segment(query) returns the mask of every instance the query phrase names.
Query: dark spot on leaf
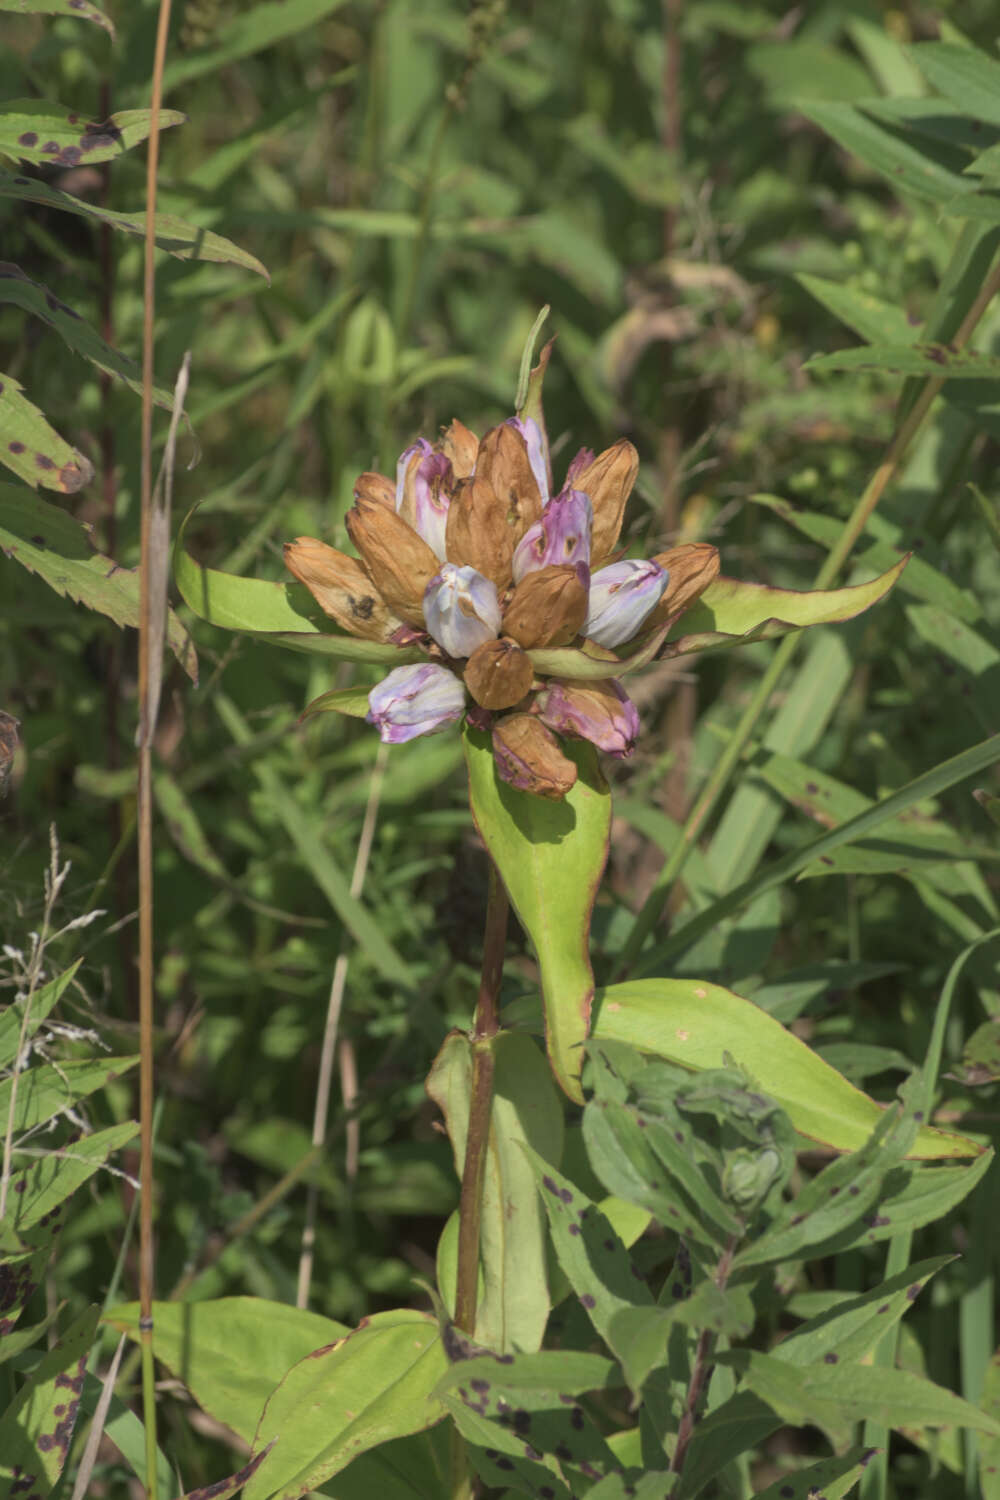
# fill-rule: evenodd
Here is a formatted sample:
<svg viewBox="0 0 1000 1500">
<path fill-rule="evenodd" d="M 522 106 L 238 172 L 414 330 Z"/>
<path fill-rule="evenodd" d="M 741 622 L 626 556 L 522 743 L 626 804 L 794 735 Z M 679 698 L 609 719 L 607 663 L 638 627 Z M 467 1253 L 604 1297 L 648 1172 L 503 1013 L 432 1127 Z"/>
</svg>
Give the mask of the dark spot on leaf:
<svg viewBox="0 0 1000 1500">
<path fill-rule="evenodd" d="M 794 1497 L 794 1487 L 790 1485 L 783 1485 L 780 1491 L 780 1495 L 784 1497 Z"/>
<path fill-rule="evenodd" d="M 522 1409 L 518 1409 L 514 1412 L 512 1424 L 515 1430 L 518 1434 L 523 1436 L 530 1428 L 531 1424 L 531 1417 L 527 1410 Z"/>
<path fill-rule="evenodd" d="M 685 1289 L 682 1283 L 678 1282 L 673 1282 L 671 1288 L 671 1295 L 676 1300 L 682 1300 L 685 1295 Z"/>
<path fill-rule="evenodd" d="M 834 862 L 831 856 L 825 855 L 820 855 L 820 862 L 825 864 L 828 866 L 832 866 Z"/>
<path fill-rule="evenodd" d="M 581 1232 L 579 1226 L 575 1223 L 570 1223 L 568 1231 L 571 1235 L 578 1236 Z"/>
<path fill-rule="evenodd" d="M 9 451 L 15 454 L 22 454 L 25 450 L 25 444 L 18 440 L 13 440 L 8 444 Z"/>
<path fill-rule="evenodd" d="M 605 1239 L 603 1242 L 603 1247 L 610 1252 L 615 1249 L 615 1242 L 610 1239 Z"/>
<path fill-rule="evenodd" d="M 808 794 L 812 795 L 816 794 L 819 790 L 818 784 L 814 782 L 808 782 L 805 789 Z"/>
<path fill-rule="evenodd" d="M 31 179 L 26 177 L 15 177 L 13 182 L 17 185 L 24 186 L 31 186 Z"/>
<path fill-rule="evenodd" d="M 554 1500 L 555 1495 L 555 1491 L 550 1485 L 545 1485 L 540 1488 L 539 1493 L 541 1500 Z"/>
<path fill-rule="evenodd" d="M 852 1184 L 849 1189 L 849 1194 L 852 1196 L 857 1196 L 860 1190 L 856 1184 Z"/>
<path fill-rule="evenodd" d="M 824 1363 L 831 1364 L 835 1364 L 839 1362 L 839 1357 L 835 1352 L 829 1351 L 824 1356 Z"/>
<path fill-rule="evenodd" d="M 27 131 L 18 137 L 18 143 L 26 147 L 33 147 L 37 144 L 38 138 L 37 133 L 33 131 Z"/>
<path fill-rule="evenodd" d="M 567 1188 L 559 1189 L 559 1196 L 563 1202 L 568 1204 L 573 1201 L 573 1194 L 571 1190 Z"/>
<path fill-rule="evenodd" d="M 575 1406 L 571 1412 L 570 1417 L 571 1425 L 578 1431 L 583 1429 L 585 1420 L 583 1411 L 581 1407 Z"/>
<path fill-rule="evenodd" d="M 589 1310 L 595 1307 L 596 1303 L 596 1299 L 590 1294 L 585 1293 L 580 1296 L 580 1302 L 583 1307 Z"/>
<path fill-rule="evenodd" d="M 541 1452 L 529 1444 L 524 1447 L 524 1457 L 532 1461 L 540 1461 L 543 1456 Z"/>
<path fill-rule="evenodd" d="M 510 1471 L 515 1468 L 513 1460 L 505 1456 L 499 1456 L 496 1461 L 497 1468 L 506 1471 Z"/>
<path fill-rule="evenodd" d="M 916 1283 L 907 1288 L 906 1296 L 908 1301 L 914 1301 L 919 1294 L 921 1289 L 920 1283 Z"/>
<path fill-rule="evenodd" d="M 542 1178 L 543 1185 L 548 1191 L 554 1195 L 558 1196 L 559 1191 L 555 1183 L 551 1177 L 547 1175 Z"/>
<path fill-rule="evenodd" d="M 880 1315 L 886 1313 L 889 1309 L 889 1304 L 884 1304 L 877 1309 L 877 1313 Z"/>
<path fill-rule="evenodd" d="M 35 454 L 35 460 L 36 466 L 46 471 L 55 469 L 56 465 L 53 459 L 47 455 L 39 452 Z"/>
<path fill-rule="evenodd" d="M 920 1110 L 914 1111 L 914 1120 L 918 1122 L 922 1122 L 924 1118 L 924 1111 Z"/>
<path fill-rule="evenodd" d="M 490 1382 L 484 1379 L 472 1379 L 470 1383 L 471 1388 L 478 1392 L 487 1392 L 490 1388 Z"/>
<path fill-rule="evenodd" d="M 683 1144 L 685 1139 L 684 1131 L 677 1129 L 674 1134 L 675 1139 L 679 1144 Z"/>
<path fill-rule="evenodd" d="M 514 1362 L 514 1354 L 502 1354 L 497 1356 L 497 1362 L 501 1364 L 508 1365 Z"/>
<path fill-rule="evenodd" d="M 554 1449 L 555 1456 L 564 1462 L 572 1460 L 572 1452 L 566 1443 L 560 1442 Z"/>
</svg>

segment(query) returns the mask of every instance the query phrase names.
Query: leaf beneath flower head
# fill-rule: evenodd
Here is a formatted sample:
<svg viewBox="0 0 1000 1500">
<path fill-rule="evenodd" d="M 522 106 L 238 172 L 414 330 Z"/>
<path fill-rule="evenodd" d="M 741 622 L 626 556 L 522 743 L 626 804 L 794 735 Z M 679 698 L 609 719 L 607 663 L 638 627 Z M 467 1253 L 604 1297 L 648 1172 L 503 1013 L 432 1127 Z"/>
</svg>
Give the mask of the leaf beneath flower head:
<svg viewBox="0 0 1000 1500">
<path fill-rule="evenodd" d="M 423 652 L 359 638 L 325 628 L 327 620 L 304 585 L 245 578 L 204 567 L 183 550 L 183 525 L 174 555 L 175 582 L 184 601 L 202 620 L 221 628 L 240 631 L 303 651 L 321 653 L 359 662 L 388 663 L 397 666 L 425 660 Z"/>
<path fill-rule="evenodd" d="M 906 556 L 886 572 L 864 584 L 832 590 L 796 591 L 749 583 L 721 576 L 713 581 L 699 599 L 679 620 L 664 650 L 664 658 L 773 638 L 798 628 L 846 621 L 873 606 L 891 590 L 909 560 Z"/>
</svg>

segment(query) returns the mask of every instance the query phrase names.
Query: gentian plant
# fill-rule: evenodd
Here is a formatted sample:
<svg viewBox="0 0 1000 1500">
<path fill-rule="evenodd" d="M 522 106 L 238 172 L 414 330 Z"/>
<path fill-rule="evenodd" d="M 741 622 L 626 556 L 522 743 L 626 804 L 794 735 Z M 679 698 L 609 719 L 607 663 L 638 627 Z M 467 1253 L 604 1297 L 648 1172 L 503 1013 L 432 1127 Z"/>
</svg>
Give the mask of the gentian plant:
<svg viewBox="0 0 1000 1500">
<path fill-rule="evenodd" d="M 733 1348 L 754 1324 L 746 1277 L 825 1243 L 858 1244 L 891 1232 L 892 1214 L 867 1211 L 891 1200 L 912 1227 L 970 1191 L 989 1161 L 970 1140 L 929 1127 L 920 1079 L 886 1112 L 765 1011 L 719 986 L 686 978 L 636 978 L 596 989 L 590 956 L 590 920 L 608 852 L 612 802 L 599 757 L 627 758 L 641 729 L 625 682 L 649 663 L 848 619 L 884 597 L 906 563 L 857 586 L 803 594 L 723 577 L 717 548 L 701 542 L 634 559 L 623 521 L 639 458 L 624 438 L 597 456 L 581 448 L 555 486 L 541 399 L 550 344 L 531 373 L 527 351 L 515 413 L 478 438 L 459 421 L 403 451 L 394 478 L 370 472 L 358 477 L 346 527 L 357 556 L 304 536 L 284 548 L 294 584 L 239 579 L 201 567 L 179 546 L 175 569 L 184 600 L 206 619 L 277 643 L 388 669 L 373 687 L 331 688 L 306 710 L 363 717 L 392 746 L 462 725 L 472 815 L 491 860 L 481 982 L 469 1030 L 449 1034 L 426 1082 L 450 1136 L 462 1195 L 437 1252 L 436 1317 L 409 1309 L 377 1316 L 291 1367 L 254 1428 L 247 1500 L 302 1495 L 347 1468 L 345 1496 L 378 1490 L 378 1444 L 397 1439 L 418 1494 L 472 1497 L 478 1481 L 546 1499 L 706 1495 L 738 1449 L 726 1436 L 752 1396 L 754 1413 L 793 1412 L 798 1373 L 824 1359 L 825 1326 L 799 1340 L 784 1363 Z M 548 1064 L 523 1004 L 505 1021 L 499 1006 L 509 904 L 513 905 L 537 956 Z M 675 1238 L 674 1269 L 656 1301 L 628 1249 L 652 1220 Z M 580 1105 L 590 1167 L 611 1197 L 599 1204 L 562 1175 L 567 1109 Z M 642 1415 L 608 1438 L 578 1401 L 583 1392 L 625 1387 Z M 572 1288 L 593 1332 L 542 1352 L 552 1309 Z M 789 1205 L 782 1197 L 801 1141 L 841 1156 Z M 735 1412 L 704 1440 L 697 1428 L 713 1357 Z M 849 1375 L 890 1424 L 883 1372 L 860 1366 L 882 1333 L 871 1324 Z M 832 1467 L 812 1466 L 809 1482 L 845 1494 L 871 1456 L 855 1449 Z M 936 1199 L 919 1158 L 978 1158 L 936 1178 Z M 900 1317 L 909 1292 L 886 1283 L 883 1302 Z M 596 1333 L 611 1357 L 581 1352 Z"/>
</svg>

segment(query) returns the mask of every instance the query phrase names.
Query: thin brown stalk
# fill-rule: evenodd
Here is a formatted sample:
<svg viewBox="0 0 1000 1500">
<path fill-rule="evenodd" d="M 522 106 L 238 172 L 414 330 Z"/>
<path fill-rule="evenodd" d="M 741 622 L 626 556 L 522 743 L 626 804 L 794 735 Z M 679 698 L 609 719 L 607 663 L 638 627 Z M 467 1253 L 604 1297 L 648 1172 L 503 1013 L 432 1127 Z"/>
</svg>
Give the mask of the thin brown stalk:
<svg viewBox="0 0 1000 1500">
<path fill-rule="evenodd" d="M 141 426 L 141 512 L 138 769 L 137 785 L 140 1049 L 140 1230 L 139 1287 L 147 1496 L 157 1500 L 155 1394 L 153 1352 L 154 1247 L 153 1234 L 153 1125 L 154 1093 L 153 874 L 151 745 L 154 728 L 150 690 L 157 669 L 152 662 L 152 647 L 158 631 L 152 612 L 156 585 L 152 572 L 152 425 L 155 318 L 155 228 L 160 112 L 172 0 L 160 0 L 151 92 L 151 112 L 147 164 L 144 273 L 143 378 Z"/>
<path fill-rule="evenodd" d="M 311 1145 L 318 1148 L 326 1141 L 332 1076 L 349 962 L 349 953 L 342 949 L 336 960 L 329 997 L 317 1084 Z M 351 897 L 358 899 L 362 892 L 367 872 L 387 765 L 387 747 L 383 743 L 379 748 L 370 779 L 367 803 L 358 844 L 350 888 Z M 297 1282 L 296 1307 L 307 1308 L 314 1261 L 316 1220 L 318 1208 L 318 1186 L 314 1183 L 309 1184 Z M 350 1109 L 345 1092 L 344 1107 Z"/>
<path fill-rule="evenodd" d="M 681 1416 L 674 1453 L 670 1466 L 670 1472 L 680 1474 L 683 1470 L 689 1445 L 695 1429 L 699 1409 L 710 1368 L 710 1363 L 717 1336 L 712 1330 L 706 1328 L 701 1331 L 696 1347 L 684 1406 Z M 728 1244 L 721 1257 L 713 1279 L 716 1286 L 721 1290 L 725 1289 L 731 1269 L 737 1242 L 734 1236 Z"/>
<path fill-rule="evenodd" d="M 482 970 L 472 1041 L 473 1061 L 465 1157 L 460 1196 L 455 1322 L 458 1328 L 471 1336 L 475 1333 L 483 1188 L 488 1150 L 494 1074 L 494 1040 L 499 1030 L 498 1004 L 503 967 L 509 905 L 507 891 L 491 860 Z"/>
</svg>

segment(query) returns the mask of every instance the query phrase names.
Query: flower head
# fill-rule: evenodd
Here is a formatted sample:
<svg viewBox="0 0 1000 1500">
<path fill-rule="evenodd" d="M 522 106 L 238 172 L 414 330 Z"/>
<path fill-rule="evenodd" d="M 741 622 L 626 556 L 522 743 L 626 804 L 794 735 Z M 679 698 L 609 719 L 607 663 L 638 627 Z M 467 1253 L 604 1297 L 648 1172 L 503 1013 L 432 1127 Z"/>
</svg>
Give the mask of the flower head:
<svg viewBox="0 0 1000 1500">
<path fill-rule="evenodd" d="M 368 720 L 390 744 L 437 732 L 469 713 L 475 726 L 491 730 L 497 774 L 515 788 L 559 799 L 576 783 L 577 767 L 560 750 L 559 736 L 583 737 L 613 757 L 630 755 L 640 729 L 637 711 L 616 678 L 629 667 L 630 642 L 667 626 L 698 597 L 719 570 L 716 548 L 688 543 L 647 561 L 624 558 L 618 550 L 624 510 L 639 465 L 635 449 L 625 438 L 596 456 L 585 447 L 570 461 L 563 488 L 554 492 L 545 428 L 535 417 L 522 415 L 498 424 L 480 439 L 455 420 L 434 444 L 420 437 L 400 455 L 394 480 L 371 472 L 358 477 L 346 527 L 360 557 L 354 558 L 307 537 L 286 546 L 286 564 L 342 629 L 356 636 L 425 654 L 426 660 L 396 668 L 370 692 Z M 607 675 L 593 679 L 595 655 Z"/>
</svg>

